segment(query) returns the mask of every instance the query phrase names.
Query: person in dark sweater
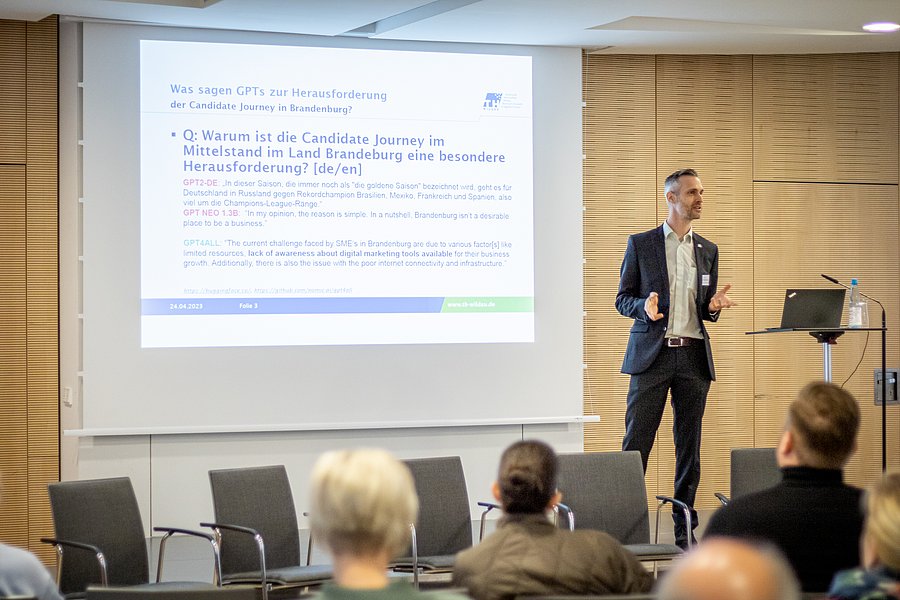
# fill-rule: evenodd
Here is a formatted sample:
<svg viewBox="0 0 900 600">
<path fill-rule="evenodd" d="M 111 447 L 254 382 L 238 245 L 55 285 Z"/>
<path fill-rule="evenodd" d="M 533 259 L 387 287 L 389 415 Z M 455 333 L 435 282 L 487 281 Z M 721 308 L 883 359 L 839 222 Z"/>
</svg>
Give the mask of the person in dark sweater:
<svg viewBox="0 0 900 600">
<path fill-rule="evenodd" d="M 703 538 L 723 536 L 766 540 L 776 545 L 787 557 L 798 577 L 804 592 L 825 592 L 836 571 L 856 566 L 863 519 L 861 508 L 862 491 L 843 482 L 843 467 L 855 450 L 860 418 L 857 402 L 850 393 L 830 383 L 812 382 L 804 387 L 789 407 L 785 428 L 776 451 L 777 460 L 782 472 L 782 482 L 772 488 L 737 498 L 714 513 Z"/>
</svg>

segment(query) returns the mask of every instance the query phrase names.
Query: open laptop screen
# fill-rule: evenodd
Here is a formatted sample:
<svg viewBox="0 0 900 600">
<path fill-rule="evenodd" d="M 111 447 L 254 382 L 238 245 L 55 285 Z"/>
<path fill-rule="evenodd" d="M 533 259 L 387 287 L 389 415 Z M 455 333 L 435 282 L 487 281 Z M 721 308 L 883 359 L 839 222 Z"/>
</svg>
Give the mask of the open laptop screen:
<svg viewBox="0 0 900 600">
<path fill-rule="evenodd" d="M 840 327 L 846 290 L 842 289 L 786 289 L 780 329 L 801 328 L 819 328 L 828 329 Z"/>
</svg>

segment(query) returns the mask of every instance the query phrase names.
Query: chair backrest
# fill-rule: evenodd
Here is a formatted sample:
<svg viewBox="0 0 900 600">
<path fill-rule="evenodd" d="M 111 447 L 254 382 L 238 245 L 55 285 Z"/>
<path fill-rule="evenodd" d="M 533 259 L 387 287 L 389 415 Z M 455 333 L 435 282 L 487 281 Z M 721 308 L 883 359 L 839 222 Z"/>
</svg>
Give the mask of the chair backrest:
<svg viewBox="0 0 900 600">
<path fill-rule="evenodd" d="M 256 467 L 215 470 L 209 471 L 209 475 L 216 522 L 252 528 L 261 534 L 265 547 L 266 569 L 301 565 L 299 531 L 296 510 L 286 469 L 283 465 Z M 241 533 L 222 530 L 221 562 L 223 575 L 259 570 L 259 554 L 257 545 L 251 536 Z"/>
<path fill-rule="evenodd" d="M 649 514 L 644 476 L 640 455 L 637 451 L 616 452 L 559 454 L 558 488 L 562 494 L 562 500 L 574 513 L 576 529 L 592 529 L 604 531 L 623 544 L 650 544 Z"/>
<path fill-rule="evenodd" d="M 418 520 L 416 524 L 417 550 L 419 557 L 451 555 L 472 546 L 472 524 L 465 478 L 460 457 L 459 456 L 404 460 L 412 474 L 420 506 Z"/>
<path fill-rule="evenodd" d="M 144 530 L 138 505 L 130 479 L 126 477 L 118 478 L 51 483 L 48 488 L 56 539 L 90 544 L 99 548 L 104 554 L 107 561 L 109 584 L 121 586 L 148 583 L 148 558 Z M 60 575 L 60 589 L 65 594 L 84 591 L 88 584 L 100 584 L 100 572 L 94 553 L 82 550 L 64 547 Z"/>
<path fill-rule="evenodd" d="M 768 488 L 780 483 L 782 474 L 777 462 L 774 448 L 732 448 L 731 453 L 731 495 L 732 499 L 757 491 Z"/>
</svg>

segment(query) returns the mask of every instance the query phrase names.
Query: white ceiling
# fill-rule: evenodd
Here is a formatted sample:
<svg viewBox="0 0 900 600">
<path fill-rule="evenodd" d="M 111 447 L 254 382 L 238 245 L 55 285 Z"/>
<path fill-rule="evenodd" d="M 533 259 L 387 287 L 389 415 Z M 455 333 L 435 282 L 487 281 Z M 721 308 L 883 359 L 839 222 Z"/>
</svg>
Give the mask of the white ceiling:
<svg viewBox="0 0 900 600">
<path fill-rule="evenodd" d="M 900 34 L 868 34 L 859 29 L 865 22 L 886 20 L 900 22 L 900 0 L 438 0 L 434 1 L 414 0 L 0 0 L 0 19 L 39 20 L 51 14 L 180 26 L 337 36 L 361 27 L 376 39 L 443 41 L 584 47 L 606 53 L 722 53 L 727 54 L 865 52 L 900 51 Z"/>
</svg>

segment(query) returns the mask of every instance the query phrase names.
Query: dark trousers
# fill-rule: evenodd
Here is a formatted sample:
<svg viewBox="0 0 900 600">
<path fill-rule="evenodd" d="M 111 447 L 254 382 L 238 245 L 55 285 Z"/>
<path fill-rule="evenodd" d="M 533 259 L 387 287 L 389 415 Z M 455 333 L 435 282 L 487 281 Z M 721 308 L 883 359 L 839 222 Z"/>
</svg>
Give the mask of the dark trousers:
<svg viewBox="0 0 900 600">
<path fill-rule="evenodd" d="M 640 452 L 645 472 L 664 410 L 667 397 L 670 390 L 674 419 L 673 431 L 676 455 L 674 497 L 691 506 L 691 530 L 697 526 L 697 515 L 693 506 L 700 479 L 700 451 L 702 422 L 710 381 L 705 345 L 701 339 L 687 346 L 671 348 L 664 346 L 650 368 L 643 372 L 631 376 L 625 417 L 626 431 L 623 441 L 623 450 L 636 450 Z M 677 537 L 679 533 L 687 535 L 682 511 L 673 512 Z"/>
</svg>

